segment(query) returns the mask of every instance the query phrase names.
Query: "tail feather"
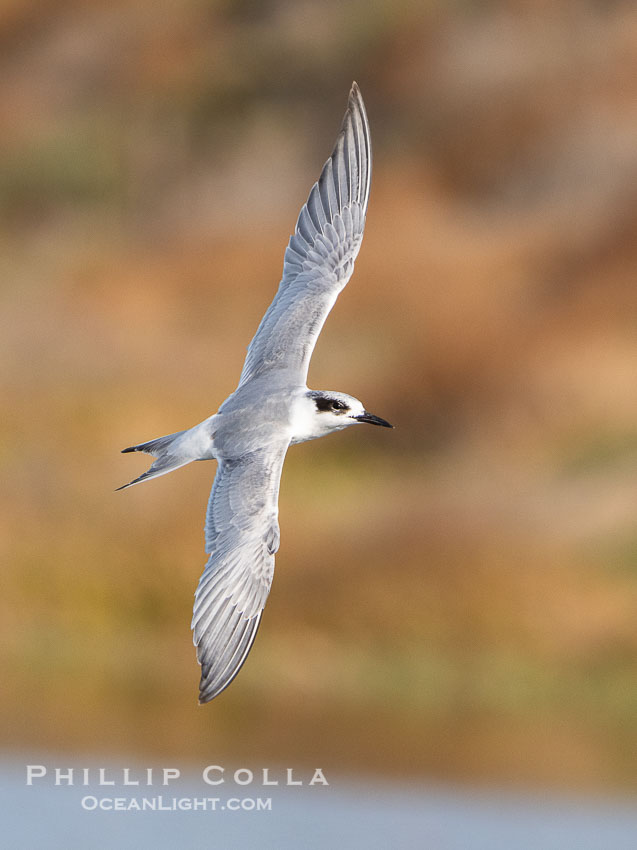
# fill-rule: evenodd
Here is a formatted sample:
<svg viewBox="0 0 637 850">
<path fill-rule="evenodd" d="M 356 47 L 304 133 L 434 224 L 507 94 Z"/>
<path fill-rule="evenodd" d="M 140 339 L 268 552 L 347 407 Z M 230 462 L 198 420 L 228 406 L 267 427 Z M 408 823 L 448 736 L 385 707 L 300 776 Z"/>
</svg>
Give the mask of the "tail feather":
<svg viewBox="0 0 637 850">
<path fill-rule="evenodd" d="M 121 453 L 137 452 L 141 452 L 156 456 L 159 456 L 168 450 L 171 445 L 178 438 L 183 435 L 186 431 L 181 431 L 159 438 L 155 439 L 123 449 Z"/>
<path fill-rule="evenodd" d="M 191 462 L 195 458 L 180 446 L 180 437 L 187 432 L 181 431 L 160 438 L 123 449 L 122 453 L 135 452 L 141 452 L 156 456 L 156 459 L 148 470 L 130 482 L 116 489 L 121 490 L 150 479 L 163 475 Z"/>
</svg>

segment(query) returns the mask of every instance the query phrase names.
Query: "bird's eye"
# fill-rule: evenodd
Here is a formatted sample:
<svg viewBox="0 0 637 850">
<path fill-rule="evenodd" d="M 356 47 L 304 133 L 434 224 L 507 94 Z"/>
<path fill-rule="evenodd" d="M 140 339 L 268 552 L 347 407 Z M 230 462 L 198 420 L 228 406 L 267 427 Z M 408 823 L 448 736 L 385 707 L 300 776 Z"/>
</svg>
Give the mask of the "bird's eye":
<svg viewBox="0 0 637 850">
<path fill-rule="evenodd" d="M 345 409 L 346 405 L 342 402 L 337 400 L 333 401 L 332 402 L 332 408 L 335 410 L 341 410 Z"/>
</svg>

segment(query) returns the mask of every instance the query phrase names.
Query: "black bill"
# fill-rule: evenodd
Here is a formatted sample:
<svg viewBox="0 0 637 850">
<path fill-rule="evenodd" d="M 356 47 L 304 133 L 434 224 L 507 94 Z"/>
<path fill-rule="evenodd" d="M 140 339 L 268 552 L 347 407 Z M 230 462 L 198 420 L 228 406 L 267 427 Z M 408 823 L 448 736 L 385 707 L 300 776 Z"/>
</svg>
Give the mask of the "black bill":
<svg viewBox="0 0 637 850">
<path fill-rule="evenodd" d="M 362 413 L 364 414 L 354 417 L 357 421 L 390 428 L 395 427 L 385 420 L 367 412 Z"/>
</svg>

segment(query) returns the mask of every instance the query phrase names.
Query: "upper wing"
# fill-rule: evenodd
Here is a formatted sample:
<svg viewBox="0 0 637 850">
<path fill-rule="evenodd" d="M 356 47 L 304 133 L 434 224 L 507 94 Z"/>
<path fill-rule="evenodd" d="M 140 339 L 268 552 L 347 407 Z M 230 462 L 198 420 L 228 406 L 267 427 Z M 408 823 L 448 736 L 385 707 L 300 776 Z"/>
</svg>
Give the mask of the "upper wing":
<svg viewBox="0 0 637 850">
<path fill-rule="evenodd" d="M 262 611 L 270 589 L 274 568 L 274 556 L 279 547 L 278 494 L 282 466 L 288 445 L 287 441 L 253 452 L 238 459 L 220 461 L 209 500 L 205 526 L 206 550 L 210 555 L 196 591 L 192 625 L 198 660 L 201 664 L 200 703 L 208 702 L 230 684 L 244 662 L 256 635 Z"/>
<path fill-rule="evenodd" d="M 318 182 L 312 188 L 307 202 L 301 210 L 294 233 L 285 252 L 283 276 L 276 296 L 265 315 L 249 347 L 239 384 L 272 369 L 290 370 L 299 384 L 305 384 L 311 354 L 323 324 L 339 293 L 349 280 L 362 240 L 371 179 L 371 149 L 369 127 L 363 101 L 356 82 L 350 91 L 348 105 L 340 132 L 331 156 L 325 164 Z"/>
</svg>

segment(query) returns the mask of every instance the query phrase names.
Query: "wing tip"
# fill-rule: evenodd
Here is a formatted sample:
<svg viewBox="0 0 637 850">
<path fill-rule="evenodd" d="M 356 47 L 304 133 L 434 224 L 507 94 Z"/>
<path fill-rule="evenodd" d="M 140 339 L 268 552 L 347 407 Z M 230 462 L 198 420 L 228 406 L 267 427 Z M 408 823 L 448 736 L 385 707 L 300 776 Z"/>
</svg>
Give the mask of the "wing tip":
<svg viewBox="0 0 637 850">
<path fill-rule="evenodd" d="M 349 95 L 349 100 L 363 103 L 362 102 L 362 96 L 360 88 L 356 80 L 354 80 L 351 85 Z"/>
<path fill-rule="evenodd" d="M 353 81 L 349 92 L 347 108 L 342 123 L 340 133 L 331 155 L 332 160 L 345 155 L 343 140 L 348 138 L 356 151 L 357 166 L 363 170 L 359 177 L 356 196 L 365 214 L 367 207 L 371 182 L 372 160 L 371 132 L 365 106 L 360 88 L 357 82 Z"/>
<path fill-rule="evenodd" d="M 246 620 L 246 629 L 232 655 L 221 670 L 216 669 L 209 663 L 200 663 L 202 667 L 202 673 L 199 686 L 198 704 L 203 705 L 208 703 L 218 696 L 231 684 L 242 668 L 252 647 L 261 623 L 262 611 Z"/>
<path fill-rule="evenodd" d="M 355 112 L 359 114 L 361 118 L 361 122 L 365 130 L 367 136 L 369 136 L 369 124 L 362 94 L 359 86 L 357 82 L 353 81 L 349 92 L 347 109 L 343 120 L 342 131 L 345 129 L 349 115 Z"/>
</svg>

